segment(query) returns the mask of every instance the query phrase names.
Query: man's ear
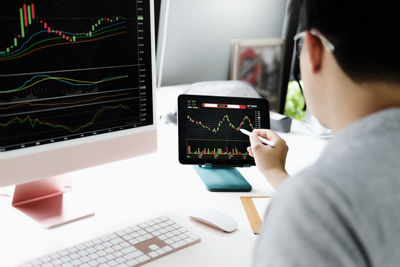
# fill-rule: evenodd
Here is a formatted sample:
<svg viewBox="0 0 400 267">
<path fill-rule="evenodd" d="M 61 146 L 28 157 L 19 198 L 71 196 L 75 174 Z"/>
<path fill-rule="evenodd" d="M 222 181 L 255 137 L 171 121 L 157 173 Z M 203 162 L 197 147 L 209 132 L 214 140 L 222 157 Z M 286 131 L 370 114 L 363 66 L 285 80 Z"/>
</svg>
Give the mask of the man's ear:
<svg viewBox="0 0 400 267">
<path fill-rule="evenodd" d="M 309 63 L 310 70 L 315 73 L 319 71 L 322 65 L 323 56 L 324 50 L 323 44 L 319 38 L 313 35 L 308 31 L 307 31 L 305 36 L 304 39 L 305 44 L 303 49 L 307 49 L 306 57 L 307 55 L 307 60 Z"/>
</svg>

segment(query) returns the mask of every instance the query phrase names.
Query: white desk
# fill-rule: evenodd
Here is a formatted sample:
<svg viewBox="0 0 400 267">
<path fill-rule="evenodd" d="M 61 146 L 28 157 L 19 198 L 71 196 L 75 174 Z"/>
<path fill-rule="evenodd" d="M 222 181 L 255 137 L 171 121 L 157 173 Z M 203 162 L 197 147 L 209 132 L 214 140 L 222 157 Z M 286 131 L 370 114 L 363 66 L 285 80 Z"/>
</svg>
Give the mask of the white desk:
<svg viewBox="0 0 400 267">
<path fill-rule="evenodd" d="M 155 261 L 145 266 L 250 266 L 253 247 L 257 238 L 252 232 L 239 198 L 243 195 L 269 195 L 274 192 L 255 167 L 239 169 L 253 187 L 252 193 L 214 193 L 208 192 L 192 167 L 179 164 L 177 157 L 177 126 L 159 124 L 159 148 L 157 153 L 73 173 L 76 178 L 74 182 L 74 190 L 84 192 L 87 196 L 87 200 L 93 202 L 96 214 L 92 217 L 50 230 L 44 230 L 38 224 L 11 207 L 10 198 L 1 195 L 10 189 L 0 188 L 0 260 L 0 266 L 12 266 L 114 231 L 161 215 L 169 217 L 196 233 L 203 239 L 200 243 Z M 309 136 L 298 122 L 294 122 L 292 134 L 281 134 L 290 147 L 287 162 L 287 168 L 290 174 L 297 172 L 316 160 L 326 141 Z M 236 232 L 229 234 L 223 233 L 189 220 L 188 215 L 197 208 L 213 208 L 230 215 L 238 222 L 239 228 Z"/>
</svg>

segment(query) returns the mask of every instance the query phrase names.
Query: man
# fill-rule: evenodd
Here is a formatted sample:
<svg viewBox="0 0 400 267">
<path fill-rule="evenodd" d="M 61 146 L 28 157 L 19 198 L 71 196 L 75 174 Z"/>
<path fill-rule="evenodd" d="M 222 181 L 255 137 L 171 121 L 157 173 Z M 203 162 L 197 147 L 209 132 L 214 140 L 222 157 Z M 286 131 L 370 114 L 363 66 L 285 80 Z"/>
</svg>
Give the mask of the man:
<svg viewBox="0 0 400 267">
<path fill-rule="evenodd" d="M 393 266 L 400 266 L 400 175 L 400 25 L 396 1 L 334 0 L 303 0 L 301 20 L 305 30 L 296 36 L 296 44 L 300 51 L 300 64 L 307 106 L 321 123 L 332 130 L 335 135 L 330 141 L 315 164 L 290 179 L 285 170 L 287 146 L 277 134 L 268 130 L 256 130 L 251 136 L 250 154 L 254 156 L 258 168 L 277 191 L 265 216 L 263 230 L 255 248 L 254 266 Z M 255 135 L 262 136 L 276 143 L 275 147 L 264 146 Z"/>
</svg>

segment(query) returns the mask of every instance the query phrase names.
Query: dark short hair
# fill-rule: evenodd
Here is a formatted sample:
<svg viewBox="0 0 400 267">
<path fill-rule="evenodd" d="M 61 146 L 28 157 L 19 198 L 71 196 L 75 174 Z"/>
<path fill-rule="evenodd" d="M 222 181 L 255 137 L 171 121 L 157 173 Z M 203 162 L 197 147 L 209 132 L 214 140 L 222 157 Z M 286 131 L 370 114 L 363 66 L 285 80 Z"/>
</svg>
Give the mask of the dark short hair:
<svg viewBox="0 0 400 267">
<path fill-rule="evenodd" d="M 344 72 L 353 80 L 358 83 L 371 81 L 392 82 L 400 83 L 400 14 L 397 1 L 373 0 L 300 0 L 302 3 L 302 10 L 300 19 L 302 30 L 316 29 L 335 45 L 334 55 L 338 63 Z"/>
</svg>

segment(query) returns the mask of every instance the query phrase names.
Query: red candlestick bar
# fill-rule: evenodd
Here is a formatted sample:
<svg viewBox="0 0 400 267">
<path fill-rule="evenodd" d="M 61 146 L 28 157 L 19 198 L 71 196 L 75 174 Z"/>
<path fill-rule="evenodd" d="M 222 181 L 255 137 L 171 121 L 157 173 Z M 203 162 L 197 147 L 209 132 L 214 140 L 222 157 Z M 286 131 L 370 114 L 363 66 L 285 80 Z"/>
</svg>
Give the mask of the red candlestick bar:
<svg viewBox="0 0 400 267">
<path fill-rule="evenodd" d="M 23 4 L 24 19 L 25 28 L 26 27 L 28 26 L 27 9 L 27 5 L 25 4 Z"/>
<path fill-rule="evenodd" d="M 32 19 L 35 19 L 36 15 L 35 16 L 35 11 L 34 4 L 32 4 L 31 7 L 31 11 Z"/>
</svg>

